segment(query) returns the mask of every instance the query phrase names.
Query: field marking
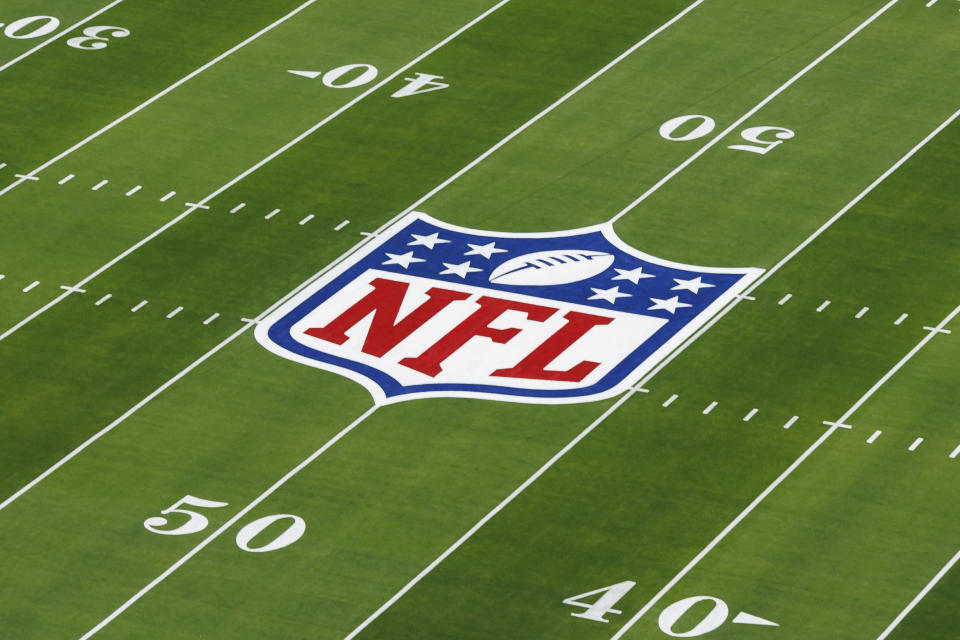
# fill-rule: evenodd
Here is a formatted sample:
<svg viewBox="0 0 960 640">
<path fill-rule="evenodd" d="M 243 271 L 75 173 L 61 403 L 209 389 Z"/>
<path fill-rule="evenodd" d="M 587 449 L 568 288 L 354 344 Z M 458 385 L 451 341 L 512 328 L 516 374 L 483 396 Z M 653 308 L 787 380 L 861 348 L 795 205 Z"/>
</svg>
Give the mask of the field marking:
<svg viewBox="0 0 960 640">
<path fill-rule="evenodd" d="M 783 298 L 782 298 L 778 301 L 778 305 L 782 306 L 786 304 L 792 297 L 792 294 L 787 293 Z"/>
<path fill-rule="evenodd" d="M 821 235 L 881 184 L 891 175 L 908 161 L 934 138 L 956 120 L 960 115 L 960 109 L 958 109 L 916 145 L 912 148 L 893 165 L 838 212 L 821 226 L 802 243 L 754 282 L 748 291 L 752 291 L 765 282 Z M 906 313 L 901 318 L 907 318 Z"/>
<path fill-rule="evenodd" d="M 960 551 L 958 551 L 904 609 L 894 620 L 877 638 L 877 640 L 885 640 L 899 625 L 919 603 L 942 579 L 960 560 Z"/>
<path fill-rule="evenodd" d="M 823 311 L 831 304 L 831 300 L 825 300 L 816 310 L 818 313 Z"/>
<path fill-rule="evenodd" d="M 781 474 L 742 511 L 705 547 L 625 624 L 610 639 L 618 640 L 667 594 L 749 515 L 807 459 L 825 442 L 844 425 L 852 416 L 938 333 L 929 331 L 920 341 L 865 393 Z M 939 327 L 943 327 L 960 314 L 960 306 L 956 306 L 941 322 Z"/>
<path fill-rule="evenodd" d="M 64 185 L 75 177 L 75 174 L 69 174 L 56 183 L 59 185 Z"/>
<path fill-rule="evenodd" d="M 346 227 L 350 222 L 349 220 L 344 220 L 336 226 L 334 228 L 335 231 L 339 231 Z"/>
<path fill-rule="evenodd" d="M 869 307 L 864 306 L 855 316 L 855 318 L 858 319 L 862 318 L 869 310 Z"/>
<path fill-rule="evenodd" d="M 951 459 L 955 459 L 959 454 L 960 456 L 960 445 L 958 445 L 949 455 L 950 460 Z"/>
<path fill-rule="evenodd" d="M 33 289 L 41 283 L 38 281 L 33 281 L 33 282 L 22 289 L 22 293 L 27 293 Z"/>
<path fill-rule="evenodd" d="M 184 307 L 183 306 L 179 306 L 173 310 L 169 313 L 166 316 L 167 319 L 172 319 L 182 311 L 183 311 Z"/>
<path fill-rule="evenodd" d="M 137 185 L 125 193 L 125 197 L 129 197 L 135 194 L 142 189 L 142 185 Z"/>
<path fill-rule="evenodd" d="M 636 393 L 636 389 L 631 389 L 624 394 L 591 424 L 537 470 L 529 478 L 482 518 L 463 535 L 443 552 L 351 632 L 343 640 L 352 640 L 408 592 L 465 543 L 478 531 L 522 493 L 571 450 L 585 438 Z"/>
<path fill-rule="evenodd" d="M 792 427 L 799 419 L 799 416 L 794 415 L 796 416 L 793 416 L 785 423 L 783 427 L 784 429 L 788 429 Z"/>
<path fill-rule="evenodd" d="M 927 2 L 925 6 L 928 8 L 933 7 L 931 6 L 935 5 L 938 0 L 929 0 L 929 2 Z"/>
<path fill-rule="evenodd" d="M 20 55 L 4 64 L 0 66 L 0 73 L 36 52 L 57 40 L 68 33 L 92 20 L 117 5 L 123 2 L 123 0 L 115 0 L 100 9 L 68 27 Z"/>
<path fill-rule="evenodd" d="M 903 321 L 907 319 L 908 315 L 907 313 L 904 313 L 893 323 L 898 326 L 902 324 Z"/>
<path fill-rule="evenodd" d="M 209 209 L 206 203 L 218 196 L 284 153 L 351 108 L 415 66 L 502 7 L 512 0 L 501 0 L 494 5 L 367 89 L 291 140 L 196 203 L 186 203 L 187 209 L 82 279 L 76 286 L 83 286 L 190 215 L 198 208 Z M 289 18 L 317 0 L 309 0 L 286 16 L 203 67 L 178 82 L 181 84 L 194 75 Z M 61 302 L 65 295 L 54 299 L 0 335 L 0 341 L 5 339 L 33 320 Z M 68 154 L 70 150 L 31 172 L 36 173 Z M 112 127 L 149 103 L 149 101 L 107 127 Z M 100 134 L 96 133 L 72 149 L 78 148 Z M 1 196 L 19 183 L 15 183 L 0 191 Z M 174 84 L 167 91 L 180 85 Z M 161 96 L 162 92 L 150 100 Z"/>
<path fill-rule="evenodd" d="M 201 551 L 284 485 L 362 423 L 380 407 L 374 405 L 330 439 L 293 469 L 288 472 L 262 493 L 162 573 L 80 638 L 80 640 L 88 640 L 101 630 Z"/>
<path fill-rule="evenodd" d="M 274 209 L 263 218 L 268 220 L 275 216 L 276 214 L 280 212 L 280 209 Z"/>
<path fill-rule="evenodd" d="M 741 125 L 767 105 L 829 57 L 899 2 L 899 0 L 890 0 L 887 4 L 809 64 L 729 126 L 695 152 L 687 159 L 614 216 L 609 222 L 615 223 L 647 199 L 731 133 L 738 129 Z"/>
<path fill-rule="evenodd" d="M 107 301 L 112 297 L 112 296 L 113 295 L 108 293 L 95 302 L 95 306 L 100 306 Z"/>
<path fill-rule="evenodd" d="M 743 422 L 748 422 L 758 413 L 759 409 L 755 408 L 754 408 L 749 411 L 743 419 Z"/>
<path fill-rule="evenodd" d="M 246 205 L 246 203 L 239 203 L 239 204 L 232 208 L 230 211 L 231 214 L 234 214 L 238 212 L 243 209 Z"/>
<path fill-rule="evenodd" d="M 198 75 L 293 17 L 309 6 L 314 4 L 316 0 L 307 1 L 279 19 L 185 76 L 131 110 L 53 158 L 42 164 L 29 173 L 32 175 L 43 171 L 136 114 Z M 17 181 L 0 190 L 0 197 L 18 186 L 23 181 Z"/>
<path fill-rule="evenodd" d="M 703 415 L 707 415 L 711 413 L 716 407 L 719 403 L 716 401 L 712 401 L 702 412 Z"/>
<path fill-rule="evenodd" d="M 661 406 L 665 408 L 668 407 L 678 398 L 678 394 L 672 394 Z"/>
<path fill-rule="evenodd" d="M 315 216 L 314 214 L 309 214 L 298 222 L 298 226 L 303 226 L 312 220 Z"/>
<path fill-rule="evenodd" d="M 131 307 L 130 311 L 135 313 L 148 304 L 148 300 L 143 300 L 140 302 L 132 308 Z"/>
<path fill-rule="evenodd" d="M 924 438 L 922 437 L 917 437 L 907 450 L 911 452 L 912 452 L 916 450 L 924 440 Z"/>
<path fill-rule="evenodd" d="M 160 198 L 160 202 L 165 202 L 167 201 L 174 196 L 178 192 L 174 191 L 171 191 L 167 193 L 167 194 Z"/>
<path fill-rule="evenodd" d="M 882 431 L 880 430 L 876 430 L 866 441 L 867 444 L 872 444 L 882 435 Z"/>
<path fill-rule="evenodd" d="M 98 191 L 107 184 L 109 183 L 109 180 L 105 179 L 99 182 L 94 186 L 90 189 L 93 191 Z"/>
<path fill-rule="evenodd" d="M 203 325 L 205 325 L 205 326 L 210 324 L 220 317 L 220 313 L 215 313 L 213 314 L 203 321 Z"/>
</svg>

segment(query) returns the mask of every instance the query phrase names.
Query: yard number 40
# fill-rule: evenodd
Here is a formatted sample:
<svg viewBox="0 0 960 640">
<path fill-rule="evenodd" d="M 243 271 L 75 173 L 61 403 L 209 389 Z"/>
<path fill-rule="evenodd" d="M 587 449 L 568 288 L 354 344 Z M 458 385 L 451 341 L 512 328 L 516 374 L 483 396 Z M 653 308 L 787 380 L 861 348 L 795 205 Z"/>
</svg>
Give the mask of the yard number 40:
<svg viewBox="0 0 960 640">
<path fill-rule="evenodd" d="M 678 142 L 684 142 L 698 139 L 710 134 L 717 127 L 714 119 L 708 116 L 695 114 L 676 117 L 663 124 L 659 130 L 660 135 L 665 139 Z M 787 128 L 775 126 L 758 126 L 745 129 L 740 134 L 743 139 L 750 144 L 742 144 L 728 145 L 729 149 L 744 151 L 765 155 L 785 141 L 795 137 L 795 132 Z M 678 134 L 680 130 L 688 128 L 696 122 L 700 123 L 686 133 Z M 771 133 L 774 140 L 767 139 Z"/>
<path fill-rule="evenodd" d="M 730 612 L 727 603 L 718 598 L 710 596 L 693 596 L 676 602 L 666 607 L 661 613 L 658 619 L 658 626 L 663 633 L 672 637 L 688 638 L 702 636 L 717 630 L 727 622 Z M 632 581 L 626 581 L 566 598 L 562 604 L 584 609 L 582 612 L 571 613 L 572 616 L 596 622 L 608 623 L 607 615 L 619 615 L 623 612 L 614 608 L 619 601 L 637 584 Z M 780 625 L 770 621 L 741 611 L 731 622 L 735 624 L 775 627 Z M 691 616 L 687 616 L 695 607 L 699 610 Z M 704 614 L 706 605 L 710 605 L 710 611 Z M 678 627 L 686 631 L 677 631 Z M 684 618 L 695 618 L 688 621 Z M 686 620 L 680 624 L 681 618 Z"/>
<path fill-rule="evenodd" d="M 275 514 L 252 521 L 241 528 L 236 537 L 236 543 L 239 548 L 247 552 L 262 553 L 279 550 L 296 542 L 304 535 L 306 528 L 304 520 L 298 516 L 289 514 Z M 201 532 L 209 526 L 209 520 L 205 515 L 184 507 L 209 509 L 226 507 L 230 503 L 207 500 L 190 495 L 186 495 L 169 507 L 161 511 L 162 515 L 148 518 L 143 523 L 146 529 L 157 534 L 171 536 L 189 535 Z M 273 524 L 287 519 L 291 522 L 286 529 L 269 542 L 255 546 L 252 541 Z M 164 517 L 177 513 L 177 520 L 186 515 L 186 520 L 174 528 L 166 528 L 170 523 L 170 518 Z"/>
</svg>

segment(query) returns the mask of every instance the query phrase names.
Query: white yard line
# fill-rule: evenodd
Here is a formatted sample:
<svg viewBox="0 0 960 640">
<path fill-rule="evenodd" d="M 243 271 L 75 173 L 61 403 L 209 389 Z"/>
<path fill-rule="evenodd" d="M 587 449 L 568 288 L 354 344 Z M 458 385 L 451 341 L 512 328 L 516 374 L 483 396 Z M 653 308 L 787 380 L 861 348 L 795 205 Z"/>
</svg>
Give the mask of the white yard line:
<svg viewBox="0 0 960 640">
<path fill-rule="evenodd" d="M 358 242 L 284 296 L 252 320 L 246 321 L 244 326 L 162 385 L 108 426 L 90 438 L 43 473 L 0 504 L 0 512 L 71 459 L 112 430 L 175 383 L 227 345 L 238 338 L 250 328 L 325 274 L 365 246 L 374 236 L 370 236 L 363 241 Z M 480 17 L 484 17 L 510 0 L 504 0 Z M 48 304 L 42 311 L 64 298 L 70 292 L 66 293 Z M 220 314 L 214 314 L 208 321 L 217 318 Z M 465 28 L 461 28 L 457 33 L 462 32 Z M 0 340 L 7 335 L 0 335 Z M 472 24 L 480 19 L 475 19 Z M 39 310 L 34 316 L 39 315 Z"/>
<path fill-rule="evenodd" d="M 438 566 L 471 538 L 478 531 L 522 493 L 571 450 L 584 439 L 636 393 L 636 389 L 632 389 L 623 395 L 589 426 L 572 440 L 509 495 L 433 561 L 352 631 L 344 640 L 352 640 L 434 570 Z"/>
<path fill-rule="evenodd" d="M 285 22 L 316 2 L 316 0 L 309 0 L 281 18 L 195 70 L 169 86 L 133 109 L 56 156 L 37 167 L 27 175 L 32 176 L 48 168 L 133 116 L 203 72 Z M 23 183 L 21 179 L 0 190 L 0 197 Z"/>
<path fill-rule="evenodd" d="M 318 130 L 434 53 L 511 1 L 502 0 L 371 87 L 357 96 L 287 143 L 211 193 L 197 203 L 188 203 L 186 210 L 88 275 L 74 286 L 80 288 L 183 220 L 197 209 L 209 209 L 208 202 L 235 185 L 317 131 Z M 0 341 L 4 340 L 30 322 L 61 302 L 71 292 L 67 292 L 48 303 L 0 335 Z M 207 65 L 210 65 L 284 21 L 317 0 L 310 0 L 293 12 Z M 68 151 L 37 169 L 33 173 L 41 170 L 61 157 L 67 155 Z M 0 191 L 0 197 L 16 183 Z M 80 144 L 77 148 L 99 134 L 98 132 Z M 130 112 L 125 118 L 134 113 Z M 197 70 L 193 75 L 201 71 Z"/>
<path fill-rule="evenodd" d="M 957 110 L 916 145 L 844 207 L 820 227 L 803 242 L 753 283 L 748 292 L 756 289 L 821 235 L 901 167 L 940 133 L 954 122 L 960 115 L 960 110 Z M 906 313 L 900 319 L 907 318 Z"/>
<path fill-rule="evenodd" d="M 0 72 L 4 71 L 64 36 L 68 33 L 92 20 L 112 8 L 122 3 L 124 0 L 115 0 L 100 9 L 68 27 L 20 55 L 4 64 L 0 65 Z"/>
<path fill-rule="evenodd" d="M 226 531 L 247 515 L 251 511 L 281 488 L 285 484 L 351 432 L 377 410 L 378 406 L 373 406 L 330 439 L 322 446 L 282 477 L 186 554 L 80 638 L 80 640 L 87 640 L 92 637 L 167 578 Z"/>
<path fill-rule="evenodd" d="M 630 628 L 648 612 L 694 568 L 808 458 L 828 439 L 848 421 L 854 413 L 858 410 L 935 336 L 939 335 L 939 331 L 929 331 L 925 337 L 915 346 L 863 395 L 826 431 L 731 522 L 652 598 L 618 631 L 610 639 L 617 640 L 625 635 Z M 942 329 L 960 313 L 960 306 L 958 306 L 937 326 Z"/>
<path fill-rule="evenodd" d="M 708 142 L 686 160 L 613 217 L 610 222 L 616 222 L 643 202 L 722 140 L 812 70 L 842 47 L 896 4 L 900 0 L 891 0 L 888 3 L 821 55 L 756 105 L 732 124 Z"/>
<path fill-rule="evenodd" d="M 921 591 L 917 595 L 882 633 L 877 638 L 877 640 L 885 640 L 899 625 L 920 602 L 946 575 L 960 560 L 960 551 L 958 551 Z"/>
</svg>

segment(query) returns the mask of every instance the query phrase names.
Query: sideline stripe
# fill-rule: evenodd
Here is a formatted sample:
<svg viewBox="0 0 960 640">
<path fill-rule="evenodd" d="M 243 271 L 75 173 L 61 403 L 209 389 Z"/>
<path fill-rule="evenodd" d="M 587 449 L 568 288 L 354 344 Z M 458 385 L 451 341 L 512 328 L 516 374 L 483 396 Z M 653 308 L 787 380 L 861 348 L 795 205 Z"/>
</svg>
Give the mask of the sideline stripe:
<svg viewBox="0 0 960 640">
<path fill-rule="evenodd" d="M 652 598 L 616 633 L 610 639 L 618 640 L 669 592 L 682 579 L 752 512 L 811 455 L 844 424 L 885 384 L 939 332 L 930 332 L 916 345 L 864 394 L 826 431 L 731 522 Z M 943 328 L 960 313 L 960 306 L 956 306 L 937 328 Z"/>
<path fill-rule="evenodd" d="M 281 18 L 215 58 L 190 73 L 120 117 L 82 140 L 78 143 L 33 170 L 30 174 L 38 173 L 46 169 L 131 117 L 201 73 L 270 31 L 317 1 L 315 0 L 309 0 Z M 15 182 L 0 190 L 0 198 L 21 183 Z"/>
<path fill-rule="evenodd" d="M 93 628 L 81 637 L 80 640 L 87 640 L 93 636 L 192 558 L 279 489 L 290 480 L 358 426 L 379 408 L 375 405 L 366 411 L 349 425 L 339 432 L 297 466 L 282 477 L 263 493 L 238 512 L 220 527 L 187 553 L 151 582 L 129 599 Z"/>
<path fill-rule="evenodd" d="M 746 121 L 838 50 L 897 3 L 900 0 L 890 0 L 887 4 L 800 71 L 715 137 L 699 149 L 684 162 L 672 171 L 614 216 L 609 222 L 614 223 L 638 206 L 724 138 L 737 129 Z"/>
<path fill-rule="evenodd" d="M 114 1 L 90 15 L 75 23 L 13 59 L 0 66 L 0 72 L 5 70 L 21 61 L 75 29 L 81 26 L 117 5 L 123 2 L 123 0 L 114 0 Z"/>
<path fill-rule="evenodd" d="M 75 286 L 82 287 L 95 278 L 190 215 L 196 208 L 208 208 L 207 203 L 290 149 L 345 112 L 407 71 L 510 2 L 512 0 L 502 0 L 493 6 L 354 98 L 317 123 L 205 197 L 197 203 L 187 205 L 187 209 L 84 278 Z M 211 65 L 297 13 L 317 0 L 310 0 L 274 24 L 273 24 L 179 82 L 181 84 L 204 68 Z M 1 342 L 37 317 L 62 301 L 65 296 L 60 296 L 9 329 L 0 335 Z M 106 128 L 34 171 L 38 172 L 106 130 Z M 113 123 L 118 123 L 151 102 L 149 101 Z M 15 183 L 0 191 L 1 196 L 19 183 Z M 179 85 L 174 84 L 166 90 L 168 92 Z M 150 100 L 155 100 L 163 94 L 162 92 Z"/>
<path fill-rule="evenodd" d="M 934 577 L 906 607 L 886 629 L 878 636 L 877 640 L 885 640 L 917 605 L 942 579 L 960 560 L 960 551 L 958 551 Z"/>
</svg>

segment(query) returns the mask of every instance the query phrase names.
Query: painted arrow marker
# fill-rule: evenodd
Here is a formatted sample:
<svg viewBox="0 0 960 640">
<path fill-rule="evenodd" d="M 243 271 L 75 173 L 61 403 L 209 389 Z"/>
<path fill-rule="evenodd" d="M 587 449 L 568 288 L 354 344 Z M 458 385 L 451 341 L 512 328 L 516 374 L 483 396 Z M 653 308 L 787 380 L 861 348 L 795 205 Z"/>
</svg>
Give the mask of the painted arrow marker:
<svg viewBox="0 0 960 640">
<path fill-rule="evenodd" d="M 780 625 L 774 622 L 742 612 L 736 616 L 732 622 L 735 624 L 778 627 Z"/>
<path fill-rule="evenodd" d="M 316 71 L 294 70 L 288 70 L 288 73 L 307 78 L 311 79 L 315 79 L 322 75 L 323 71 Z"/>
</svg>

